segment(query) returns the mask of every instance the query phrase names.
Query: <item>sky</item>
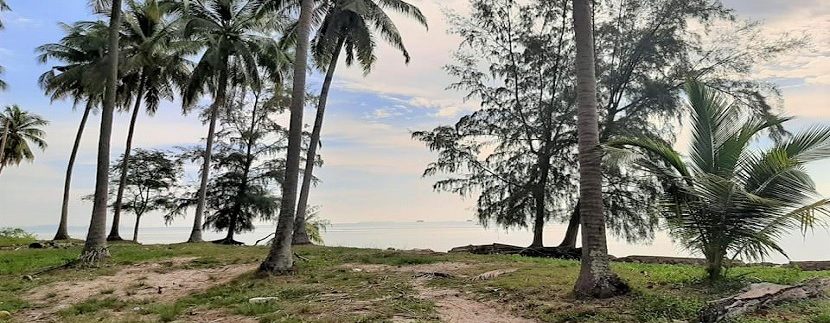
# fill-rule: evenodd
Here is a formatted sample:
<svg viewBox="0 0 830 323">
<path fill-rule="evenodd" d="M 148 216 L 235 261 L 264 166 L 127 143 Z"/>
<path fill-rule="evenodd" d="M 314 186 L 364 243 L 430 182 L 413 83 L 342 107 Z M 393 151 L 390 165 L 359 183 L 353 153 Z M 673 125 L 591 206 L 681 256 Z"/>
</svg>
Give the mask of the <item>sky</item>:
<svg viewBox="0 0 830 323">
<path fill-rule="evenodd" d="M 410 139 L 410 132 L 455 122 L 460 115 L 476 108 L 463 100 L 463 94 L 444 89 L 454 80 L 443 71 L 461 40 L 449 33 L 444 13 L 448 9 L 461 13 L 467 12 L 467 0 L 412 0 L 429 19 L 429 31 L 410 21 L 396 19 L 412 58 L 411 64 L 405 65 L 402 55 L 384 44 L 379 45 L 378 61 L 371 74 L 364 76 L 359 68 L 341 68 L 336 75 L 324 126 L 322 155 L 326 164 L 315 173 L 323 180 L 311 193 L 311 203 L 322 206 L 322 217 L 336 223 L 379 221 L 462 221 L 474 218 L 475 199 L 432 191 L 433 179 L 420 177 L 423 169 L 435 157 L 422 144 Z M 5 169 L 0 176 L 0 226 L 29 226 L 54 224 L 59 216 L 65 168 L 82 111 L 63 101 L 50 102 L 37 85 L 37 77 L 50 67 L 36 62 L 34 49 L 41 44 L 58 41 L 62 33 L 57 23 L 92 19 L 86 0 L 6 0 L 13 11 L 0 13 L 6 26 L 0 33 L 0 64 L 7 69 L 3 78 L 11 87 L 0 95 L 0 105 L 17 104 L 50 120 L 47 132 L 48 150 L 36 152 L 36 161 Z M 788 32 L 807 35 L 813 43 L 810 47 L 792 53 L 756 70 L 759 78 L 778 80 L 784 95 L 784 113 L 799 118 L 791 123 L 795 129 L 830 122 L 830 0 L 723 0 L 724 4 L 735 9 L 739 17 L 761 20 L 770 32 Z M 134 147 L 163 149 L 175 146 L 197 144 L 208 130 L 193 115 L 183 116 L 178 102 L 165 102 L 155 117 L 141 116 L 137 125 Z M 73 177 L 69 224 L 79 226 L 88 224 L 92 203 L 81 199 L 93 191 L 95 158 L 99 117 L 93 116 L 85 131 Z M 117 113 L 112 140 L 112 156 L 120 155 L 123 150 L 129 115 Z M 830 196 L 830 161 L 809 166 L 822 195 Z M 142 221 L 144 226 L 162 226 L 164 221 L 158 216 L 146 216 Z M 316 93 L 320 86 L 320 75 L 312 75 L 309 90 Z M 172 225 L 185 226 L 192 221 L 192 210 L 187 216 L 176 220 Z M 306 110 L 306 124 L 313 123 L 313 110 Z"/>
</svg>

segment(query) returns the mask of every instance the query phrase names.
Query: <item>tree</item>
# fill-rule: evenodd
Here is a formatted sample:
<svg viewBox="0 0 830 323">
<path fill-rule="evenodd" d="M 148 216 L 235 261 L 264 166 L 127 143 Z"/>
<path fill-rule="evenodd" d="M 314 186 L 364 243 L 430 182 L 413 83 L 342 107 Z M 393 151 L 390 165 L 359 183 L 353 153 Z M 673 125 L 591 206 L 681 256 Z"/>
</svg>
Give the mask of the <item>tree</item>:
<svg viewBox="0 0 830 323">
<path fill-rule="evenodd" d="M 86 21 L 75 23 L 71 25 L 61 25 L 66 35 L 58 42 L 39 46 L 36 50 L 39 54 L 38 59 L 42 64 L 52 60 L 59 60 L 63 65 L 53 66 L 50 70 L 41 75 L 39 79 L 40 86 L 50 97 L 53 102 L 60 99 L 71 98 L 73 103 L 73 108 L 85 101 L 83 114 L 76 135 L 66 170 L 60 219 L 58 229 L 54 239 L 59 240 L 69 239 L 67 228 L 69 200 L 72 175 L 77 154 L 83 133 L 89 116 L 102 102 L 104 89 L 101 80 L 106 73 L 107 63 L 107 54 L 108 30 L 106 24 L 100 21 L 90 22 Z"/>
<path fill-rule="evenodd" d="M 108 190 L 109 164 L 113 114 L 117 101 L 117 91 L 119 72 L 119 34 L 121 22 L 121 0 L 112 0 L 109 4 L 110 16 L 108 35 L 108 67 L 105 81 L 106 87 L 101 116 L 101 123 L 98 146 L 95 187 L 92 213 L 84 247 L 79 258 L 81 263 L 87 265 L 97 264 L 110 256 L 106 241 L 107 200 Z"/>
<path fill-rule="evenodd" d="M 575 61 L 577 104 L 577 125 L 578 141 L 580 214 L 582 231 L 582 251 L 581 268 L 574 290 L 578 295 L 605 298 L 628 292 L 628 286 L 611 271 L 607 250 L 604 213 L 603 208 L 601 159 L 602 153 L 599 144 L 596 79 L 591 5 L 588 0 L 573 0 L 573 25 L 575 36 L 576 57 Z"/>
<path fill-rule="evenodd" d="M 772 118 L 754 113 L 746 113 L 749 109 L 739 101 L 726 99 L 723 95 L 694 79 L 685 86 L 692 123 L 692 138 L 688 158 L 684 157 L 665 142 L 643 137 L 620 138 L 609 142 L 609 148 L 632 147 L 639 151 L 631 160 L 650 172 L 666 180 L 668 184 L 663 212 L 672 235 L 689 249 L 702 253 L 707 259 L 707 273 L 711 279 L 720 278 L 726 257 L 762 260 L 772 251 L 787 255 L 776 242 L 784 232 L 797 228 L 807 230 L 822 220 L 819 215 L 830 216 L 830 199 L 821 198 L 804 167 L 808 163 L 830 157 L 830 127 L 815 127 L 777 142 L 770 148 L 760 151 L 750 149 L 750 145 L 761 133 L 785 123 L 790 118 Z"/>
<path fill-rule="evenodd" d="M 136 122 L 143 102 L 148 115 L 152 115 L 156 112 L 161 99 L 173 100 L 176 86 L 184 84 L 189 76 L 190 62 L 184 57 L 193 51 L 174 39 L 178 32 L 175 28 L 175 24 L 166 17 L 171 7 L 154 0 L 147 0 L 140 4 L 133 1 L 128 2 L 130 10 L 126 13 L 123 25 L 122 54 L 125 58 L 124 69 L 128 71 L 123 78 L 126 85 L 134 95 L 134 105 L 129 125 L 125 148 L 120 166 L 121 174 L 115 201 L 113 205 L 114 213 L 111 229 L 107 239 L 111 241 L 121 240 L 119 229 L 122 201 L 130 165 L 130 154 Z"/>
<path fill-rule="evenodd" d="M 292 94 L 290 106 L 290 121 L 288 133 L 288 143 L 285 168 L 285 177 L 281 184 L 282 198 L 280 204 L 279 216 L 273 244 L 266 259 L 260 265 L 258 272 L 264 274 L 279 274 L 289 272 L 293 266 L 292 238 L 295 217 L 300 157 L 301 151 L 303 110 L 306 97 L 306 71 L 308 63 L 309 46 L 312 23 L 313 0 L 302 0 L 297 25 Z"/>
<path fill-rule="evenodd" d="M 470 15 L 451 15 L 452 31 L 463 40 L 452 64 L 445 69 L 458 80 L 449 87 L 462 91 L 480 107 L 452 124 L 413 133 L 413 137 L 423 142 L 439 156 L 425 169 L 424 176 L 442 176 L 434 185 L 435 189 L 477 198 L 476 215 L 484 225 L 492 223 L 509 228 L 533 227 L 533 246 L 542 245 L 542 225 L 550 221 L 568 221 L 568 229 L 560 247 L 576 247 L 579 224 L 575 120 L 574 38 L 570 27 L 570 0 L 549 1 L 472 0 Z M 798 39 L 768 37 L 753 24 L 737 23 L 717 1 L 637 0 L 596 0 L 594 24 L 599 97 L 600 142 L 631 133 L 672 141 L 678 120 L 682 85 L 687 75 L 696 75 L 748 102 L 754 102 L 760 113 L 768 109 L 777 95 L 774 86 L 752 79 L 751 68 L 800 43 Z M 658 179 L 634 168 L 603 163 L 604 211 L 609 232 L 632 243 L 651 240 L 660 218 L 659 203 L 661 186 Z M 709 28 L 690 29 L 691 20 Z M 712 25 L 723 26 L 730 32 L 721 32 Z"/>
<path fill-rule="evenodd" d="M 174 207 L 176 189 L 183 172 L 181 161 L 170 157 L 163 151 L 136 149 L 132 158 L 132 166 L 128 168 L 128 174 L 123 190 L 118 188 L 111 192 L 110 197 L 117 197 L 117 191 L 122 190 L 122 203 L 119 208 L 126 212 L 132 213 L 136 216 L 132 242 L 138 242 L 138 234 L 141 217 L 148 212 L 159 210 L 168 210 Z M 112 188 L 118 187 L 117 183 L 121 183 L 121 164 L 125 162 L 125 157 L 123 154 L 120 159 L 114 162 L 111 172 Z"/>
<path fill-rule="evenodd" d="M 346 47 L 346 64 L 351 65 L 354 59 L 358 60 L 365 73 L 369 73 L 376 58 L 374 52 L 376 44 L 373 40 L 372 27 L 391 45 L 403 53 L 407 64 L 411 58 L 403 43 L 402 38 L 392 20 L 384 11 L 385 9 L 394 11 L 414 19 L 425 27 L 427 26 L 426 19 L 418 8 L 402 0 L 377 1 L 371 0 L 329 0 L 322 5 L 326 13 L 319 30 L 312 43 L 312 51 L 318 67 L 326 70 L 325 77 L 317 103 L 315 120 L 303 173 L 293 233 L 293 245 L 311 244 L 306 228 L 306 212 L 317 147 L 319 146 L 321 131 L 328 95 L 341 52 Z"/>
<path fill-rule="evenodd" d="M 259 35 L 281 28 L 280 16 L 272 13 L 259 1 L 229 0 L 205 0 L 192 3 L 179 9 L 185 16 L 186 23 L 184 29 L 185 37 L 201 45 L 204 51 L 183 91 L 183 102 L 186 108 L 194 106 L 198 97 L 206 91 L 211 91 L 214 101 L 208 110 L 209 124 L 201 174 L 201 180 L 194 223 L 189 242 L 202 242 L 202 227 L 210 169 L 211 157 L 217 118 L 225 107 L 227 99 L 226 95 L 229 79 L 229 62 L 232 57 L 236 57 L 243 66 L 242 70 L 249 85 L 255 88 L 261 87 L 257 62 L 257 55 L 261 53 L 272 53 L 277 45 L 270 39 Z"/>
<path fill-rule="evenodd" d="M 279 197 L 272 193 L 275 189 L 274 185 L 284 177 L 284 159 L 273 157 L 285 149 L 285 139 L 284 130 L 272 120 L 273 114 L 285 108 L 279 104 L 278 96 L 282 93 L 275 93 L 276 99 L 261 99 L 261 93 L 253 92 L 253 102 L 248 97 L 248 92 L 243 85 L 239 89 L 236 100 L 221 118 L 223 129 L 218 139 L 213 166 L 216 176 L 212 178 L 208 187 L 207 202 L 208 210 L 204 226 L 218 230 L 227 230 L 227 237 L 213 242 L 223 244 L 243 244 L 233 239 L 235 234 L 254 230 L 254 219 L 269 220 L 273 218 L 279 207 Z"/>
<path fill-rule="evenodd" d="M 47 144 L 44 138 L 45 133 L 41 128 L 49 124 L 49 122 L 39 116 L 23 110 L 18 105 L 11 105 L 6 107 L 0 117 L 0 151 L 0 174 L 6 166 L 13 165 L 18 165 L 23 161 L 34 161 L 35 156 L 32 150 L 32 145 L 36 146 L 42 150 L 46 150 Z"/>
</svg>

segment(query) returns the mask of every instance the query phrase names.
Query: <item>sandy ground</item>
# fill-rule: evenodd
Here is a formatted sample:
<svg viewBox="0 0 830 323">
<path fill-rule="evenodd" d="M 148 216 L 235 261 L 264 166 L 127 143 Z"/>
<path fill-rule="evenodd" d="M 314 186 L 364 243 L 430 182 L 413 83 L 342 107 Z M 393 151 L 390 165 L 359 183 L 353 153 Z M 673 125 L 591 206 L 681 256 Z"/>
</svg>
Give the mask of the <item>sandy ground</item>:
<svg viewBox="0 0 830 323">
<path fill-rule="evenodd" d="M 196 258 L 175 258 L 170 260 L 156 263 L 144 263 L 130 266 L 119 271 L 111 276 L 103 276 L 93 280 L 86 281 L 60 282 L 39 287 L 28 292 L 25 298 L 35 306 L 18 314 L 17 318 L 23 322 L 56 322 L 55 313 L 72 305 L 96 296 L 100 298 L 113 297 L 124 300 L 172 301 L 191 294 L 208 289 L 214 286 L 229 282 L 241 274 L 254 270 L 257 265 L 249 264 L 231 265 L 213 268 L 183 269 L 174 268 L 190 262 Z M 199 319 L 199 313 L 194 313 L 193 322 L 212 322 Z M 208 318 L 217 316 L 208 314 Z"/>
<path fill-rule="evenodd" d="M 473 300 L 460 291 L 452 289 L 428 287 L 428 281 L 443 274 L 452 275 L 458 277 L 467 277 L 456 273 L 458 270 L 470 268 L 470 264 L 454 262 L 442 262 L 440 263 L 415 265 L 398 267 L 386 265 L 368 264 L 348 264 L 343 267 L 356 271 L 377 272 L 387 271 L 402 272 L 410 272 L 414 274 L 412 284 L 417 293 L 419 298 L 434 302 L 440 318 L 443 322 L 454 323 L 522 323 L 535 321 L 513 315 L 510 310 L 495 302 Z M 489 279 L 516 271 L 515 268 L 488 272 L 475 277 L 474 279 Z M 403 322 L 410 321 L 405 318 L 397 318 L 393 321 Z"/>
</svg>

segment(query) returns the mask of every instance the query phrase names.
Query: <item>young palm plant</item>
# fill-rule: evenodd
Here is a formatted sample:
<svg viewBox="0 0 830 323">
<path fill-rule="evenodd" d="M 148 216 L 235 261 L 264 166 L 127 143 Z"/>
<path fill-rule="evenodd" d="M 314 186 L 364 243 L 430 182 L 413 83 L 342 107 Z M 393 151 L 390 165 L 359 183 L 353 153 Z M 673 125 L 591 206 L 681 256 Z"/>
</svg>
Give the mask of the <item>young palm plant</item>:
<svg viewBox="0 0 830 323">
<path fill-rule="evenodd" d="M 674 237 L 688 248 L 703 254 L 707 261 L 707 274 L 712 279 L 721 278 L 726 259 L 741 257 L 748 260 L 762 260 L 773 251 L 787 256 L 777 241 L 783 234 L 792 229 L 806 230 L 822 222 L 824 216 L 830 215 L 830 200 L 820 197 L 805 168 L 806 163 L 830 157 L 830 127 L 816 127 L 790 137 L 765 150 L 750 149 L 751 144 L 763 131 L 786 122 L 789 118 L 765 117 L 743 113 L 741 108 L 697 81 L 689 81 L 685 87 L 691 112 L 693 135 L 688 158 L 684 157 L 665 142 L 647 138 L 621 138 L 608 143 L 609 156 L 626 157 L 619 160 L 633 160 L 666 181 L 666 200 L 664 214 L 671 233 Z M 621 146 L 636 148 L 636 155 L 629 150 L 620 150 Z"/>
<path fill-rule="evenodd" d="M 47 145 L 44 137 L 45 133 L 41 128 L 49 124 L 48 122 L 39 116 L 35 115 L 23 110 L 17 105 L 6 106 L 4 111 L 0 116 L 0 150 L 0 174 L 7 165 L 18 165 L 23 161 L 33 161 L 35 157 L 31 146 L 34 145 L 42 150 L 46 149 Z"/>
<path fill-rule="evenodd" d="M 402 0 L 377 1 L 373 0 L 329 0 L 323 2 L 317 11 L 326 11 L 319 30 L 312 43 L 312 52 L 318 67 L 327 70 L 318 100 L 315 120 L 308 149 L 293 231 L 293 244 L 311 244 L 306 228 L 306 211 L 313 172 L 328 95 L 341 52 L 345 49 L 346 65 L 351 65 L 356 59 L 367 75 L 376 59 L 374 53 L 376 45 L 374 31 L 395 48 L 403 52 L 406 64 L 411 60 L 396 26 L 384 10 L 390 10 L 412 18 L 427 28 L 426 18 L 418 8 Z"/>
<path fill-rule="evenodd" d="M 231 58 L 237 58 L 242 65 L 246 83 L 256 90 L 260 87 L 258 65 L 260 53 L 270 53 L 276 45 L 272 39 L 262 36 L 281 27 L 280 16 L 265 11 L 261 1 L 227 0 L 203 0 L 182 4 L 179 9 L 185 18 L 184 35 L 188 40 L 199 44 L 204 51 L 183 91 L 183 102 L 186 108 L 193 107 L 199 97 L 206 91 L 213 95 L 213 104 L 208 108 L 209 124 L 201 174 L 201 180 L 194 222 L 189 242 L 202 242 L 202 227 L 210 168 L 212 150 L 218 114 L 226 107 Z"/>
<path fill-rule="evenodd" d="M 70 25 L 62 25 L 66 34 L 59 42 L 42 45 L 35 50 L 39 53 L 38 59 L 42 64 L 52 60 L 58 60 L 63 64 L 55 66 L 40 76 L 39 81 L 40 85 L 53 101 L 69 98 L 73 101 L 73 108 L 85 100 L 85 106 L 66 169 L 61 213 L 58 229 L 54 239 L 59 240 L 69 239 L 67 228 L 69 200 L 72 175 L 77 154 L 83 133 L 90 114 L 103 102 L 103 84 L 99 81 L 105 76 L 107 64 L 106 51 L 108 27 L 101 21 L 94 22 L 80 22 Z"/>
<path fill-rule="evenodd" d="M 129 10 L 125 14 L 122 30 L 121 52 L 124 59 L 123 66 L 126 75 L 122 78 L 124 84 L 134 96 L 134 104 L 127 135 L 125 151 L 122 156 L 122 161 L 119 165 L 121 171 L 115 201 L 113 205 L 114 213 L 112 225 L 107 239 L 111 241 L 122 240 L 119 233 L 120 217 L 123 208 L 121 206 L 130 165 L 132 144 L 136 122 L 143 103 L 148 114 L 153 115 L 157 110 L 161 99 L 173 100 L 176 86 L 184 84 L 189 76 L 190 62 L 184 57 L 194 52 L 183 42 L 176 40 L 177 31 L 174 22 L 169 19 L 170 6 L 162 4 L 155 0 L 147 0 L 142 3 L 128 1 Z"/>
</svg>

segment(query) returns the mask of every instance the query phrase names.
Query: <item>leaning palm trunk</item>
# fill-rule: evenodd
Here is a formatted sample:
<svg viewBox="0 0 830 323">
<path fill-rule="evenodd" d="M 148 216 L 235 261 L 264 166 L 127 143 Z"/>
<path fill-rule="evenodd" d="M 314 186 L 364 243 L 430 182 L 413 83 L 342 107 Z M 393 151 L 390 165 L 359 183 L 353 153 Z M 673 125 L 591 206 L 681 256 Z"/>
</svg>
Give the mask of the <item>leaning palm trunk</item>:
<svg viewBox="0 0 830 323">
<path fill-rule="evenodd" d="M 293 244 L 300 245 L 311 244 L 306 228 L 306 216 L 308 200 L 313 173 L 314 163 L 316 159 L 317 149 L 319 145 L 323 120 L 330 88 L 336 68 L 341 50 L 346 38 L 341 36 L 331 58 L 327 71 L 318 102 L 315 121 L 308 149 L 302 184 L 297 207 L 297 213 L 295 219 L 293 237 Z"/>
<path fill-rule="evenodd" d="M 72 174 L 77 154 L 87 120 L 92 109 L 93 103 L 88 102 L 81 120 L 75 139 L 67 167 L 65 179 L 61 215 L 57 232 L 53 240 L 66 240 L 70 239 L 68 232 L 68 208 L 70 192 Z"/>
<path fill-rule="evenodd" d="M 559 247 L 563 247 L 576 248 L 576 242 L 580 224 L 580 218 L 579 203 L 577 203 L 569 219 L 568 225 L 565 234 L 562 241 L 559 245 Z"/>
<path fill-rule="evenodd" d="M 127 137 L 126 146 L 122 162 L 118 189 L 114 206 L 114 213 L 113 220 L 110 232 L 107 238 L 108 241 L 119 241 L 123 240 L 120 236 L 119 230 L 120 222 L 121 209 L 123 198 L 129 167 L 130 156 L 135 126 L 138 115 L 139 115 L 144 92 L 145 80 L 144 74 L 142 73 L 136 95 L 136 101 L 131 118 Z M 133 239 L 135 242 L 135 237 Z"/>
<path fill-rule="evenodd" d="M 219 83 L 214 102 L 210 109 L 210 120 L 203 161 L 200 187 L 193 227 L 188 242 L 192 243 L 199 242 L 203 242 L 202 233 L 203 220 L 207 193 L 207 186 L 209 179 L 210 167 L 212 155 L 212 150 L 215 133 L 216 124 L 220 108 L 224 107 L 227 87 L 227 71 L 223 69 L 220 73 L 219 78 Z"/>
<path fill-rule="evenodd" d="M 2 173 L 2 171 L 5 165 L 5 160 L 4 162 L 5 154 L 5 149 L 7 144 L 8 136 L 10 129 L 11 124 L 11 120 L 7 120 L 4 129 L 3 134 L 1 139 L 0 137 L 0 173 Z"/>
<path fill-rule="evenodd" d="M 109 33 L 109 51 L 108 56 L 109 64 L 104 105 L 102 109 L 100 134 L 99 138 L 95 187 L 92 214 L 85 244 L 80 257 L 80 262 L 88 265 L 97 263 L 109 257 L 109 252 L 107 247 L 106 238 L 107 205 L 108 191 L 110 145 L 114 109 L 116 104 L 116 89 L 118 80 L 119 28 L 121 24 L 121 0 L 112 0 Z"/>
<path fill-rule="evenodd" d="M 589 0 L 573 0 L 573 23 L 575 34 L 576 52 L 576 64 L 578 121 L 577 125 L 580 181 L 580 210 L 582 229 L 582 252 L 581 269 L 575 287 L 575 293 L 581 296 L 605 298 L 627 292 L 628 287 L 611 271 L 608 258 L 602 195 L 601 151 L 599 145 L 595 63 L 593 42 L 591 11 Z"/>
<path fill-rule="evenodd" d="M 279 274 L 289 272 L 293 266 L 292 242 L 297 194 L 302 135 L 303 111 L 303 106 L 305 99 L 306 73 L 309 50 L 309 39 L 312 21 L 311 17 L 314 4 L 312 0 L 302 0 L 298 26 L 293 77 L 292 99 L 290 109 L 290 122 L 285 173 L 285 178 L 282 184 L 282 196 L 277 228 L 271 249 L 268 256 L 259 267 L 259 272 L 265 274 Z"/>
</svg>

